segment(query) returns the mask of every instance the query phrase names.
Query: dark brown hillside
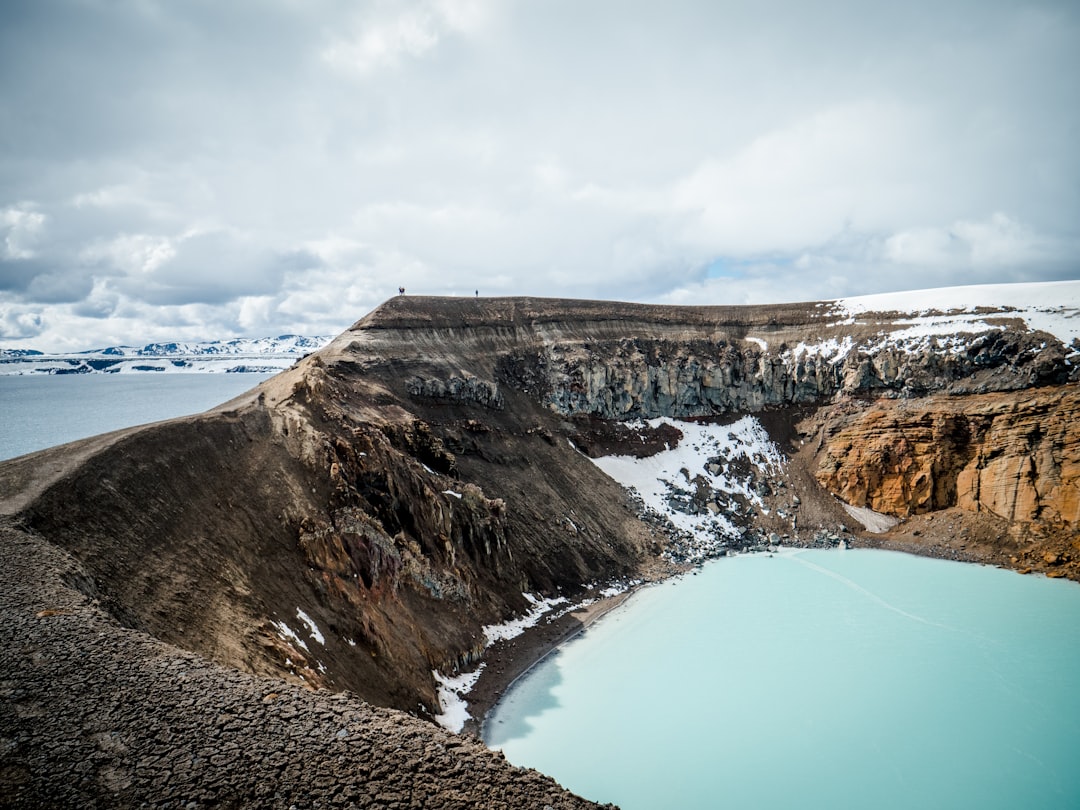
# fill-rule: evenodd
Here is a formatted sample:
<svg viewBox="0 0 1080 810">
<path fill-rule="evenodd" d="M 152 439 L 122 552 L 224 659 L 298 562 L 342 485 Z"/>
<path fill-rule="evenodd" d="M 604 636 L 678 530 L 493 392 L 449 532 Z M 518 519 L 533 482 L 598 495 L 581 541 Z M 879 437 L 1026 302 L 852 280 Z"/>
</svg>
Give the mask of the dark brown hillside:
<svg viewBox="0 0 1080 810">
<path fill-rule="evenodd" d="M 438 711 L 431 669 L 450 667 L 483 645 L 479 629 L 526 607 L 521 591 L 556 592 L 602 576 L 630 572 L 641 555 L 628 539 L 638 535 L 621 493 L 585 460 L 558 458 L 552 445 L 508 416 L 491 420 L 480 433 L 449 418 L 438 425 L 442 438 L 414 416 L 395 423 L 355 426 L 348 417 L 346 381 L 326 374 L 323 400 L 302 392 L 281 406 L 306 413 L 304 428 L 291 430 L 257 400 L 235 411 L 161 424 L 123 437 L 50 486 L 25 514 L 29 526 L 75 554 L 91 575 L 81 586 L 126 625 L 254 673 L 280 675 L 315 686 L 349 689 L 383 705 Z M 583 534 L 570 538 L 555 518 L 573 508 L 565 502 L 567 488 L 607 491 L 618 508 L 580 509 Z M 326 643 L 305 638 L 297 607 L 316 621 Z M 279 620 L 306 639 L 307 651 L 273 627 Z M 495 486 L 501 499 L 487 497 L 488 486 Z M 609 526 L 631 524 L 617 536 Z M 491 467 L 489 475 L 468 474 Z"/>
</svg>

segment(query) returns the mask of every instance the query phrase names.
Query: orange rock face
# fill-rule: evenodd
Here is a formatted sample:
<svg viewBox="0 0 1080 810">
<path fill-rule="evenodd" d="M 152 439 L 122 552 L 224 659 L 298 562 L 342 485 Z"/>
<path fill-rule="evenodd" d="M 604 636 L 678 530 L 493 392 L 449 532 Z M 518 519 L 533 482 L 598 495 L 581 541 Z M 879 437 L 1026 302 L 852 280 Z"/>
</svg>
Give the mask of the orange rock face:
<svg viewBox="0 0 1080 810">
<path fill-rule="evenodd" d="M 818 481 L 847 503 L 900 517 L 954 507 L 973 512 L 987 511 L 1012 522 L 1041 524 L 1075 530 L 1080 522 L 1080 387 L 1069 385 L 1017 393 L 927 398 L 919 400 L 880 400 L 862 411 L 842 413 L 838 407 L 827 418 L 819 458 Z"/>
</svg>

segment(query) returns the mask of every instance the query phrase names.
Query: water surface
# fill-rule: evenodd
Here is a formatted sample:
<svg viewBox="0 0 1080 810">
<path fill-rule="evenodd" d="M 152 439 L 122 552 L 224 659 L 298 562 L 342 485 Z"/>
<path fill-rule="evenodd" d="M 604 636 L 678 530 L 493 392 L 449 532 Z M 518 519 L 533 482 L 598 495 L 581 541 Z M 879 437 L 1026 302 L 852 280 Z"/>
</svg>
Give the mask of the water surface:
<svg viewBox="0 0 1080 810">
<path fill-rule="evenodd" d="M 122 428 L 200 412 L 229 400 L 255 386 L 272 374 L 182 373 L 137 373 L 131 374 L 41 375 L 0 375 L 0 460 Z"/>
<path fill-rule="evenodd" d="M 698 574 L 644 590 L 532 670 L 491 714 L 484 735 L 516 764 L 537 768 L 588 798 L 618 803 L 624 808 L 1080 808 L 1080 586 L 992 568 L 879 551 L 847 550 L 729 558 L 709 564 Z"/>
</svg>

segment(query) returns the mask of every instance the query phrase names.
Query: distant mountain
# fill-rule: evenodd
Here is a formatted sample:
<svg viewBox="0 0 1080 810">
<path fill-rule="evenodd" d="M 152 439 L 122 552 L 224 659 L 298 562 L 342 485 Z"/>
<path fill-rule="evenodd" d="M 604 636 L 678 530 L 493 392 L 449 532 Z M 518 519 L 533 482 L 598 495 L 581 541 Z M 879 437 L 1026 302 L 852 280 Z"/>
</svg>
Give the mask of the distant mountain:
<svg viewBox="0 0 1080 810">
<path fill-rule="evenodd" d="M 276 337 L 240 338 L 223 341 L 150 343 L 141 347 L 117 346 L 65 354 L 50 354 L 32 349 L 0 349 L 0 375 L 21 374 L 64 374 L 154 372 L 195 372 L 262 373 L 279 371 L 289 366 L 298 359 L 325 346 L 333 337 L 327 336 L 280 335 Z"/>
<path fill-rule="evenodd" d="M 189 357 L 255 355 L 290 356 L 299 356 L 316 350 L 327 344 L 332 338 L 328 336 L 316 336 L 282 335 L 277 337 L 253 338 L 240 338 L 224 341 L 151 343 L 139 348 L 119 346 L 81 352 L 75 356 L 141 357 Z"/>
</svg>

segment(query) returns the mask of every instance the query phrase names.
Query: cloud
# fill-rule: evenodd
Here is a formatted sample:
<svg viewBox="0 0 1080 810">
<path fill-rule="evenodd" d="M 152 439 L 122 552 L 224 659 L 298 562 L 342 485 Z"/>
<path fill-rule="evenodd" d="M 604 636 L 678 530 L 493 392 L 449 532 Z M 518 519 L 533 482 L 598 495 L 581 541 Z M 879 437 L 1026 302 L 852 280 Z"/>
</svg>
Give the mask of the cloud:
<svg viewBox="0 0 1080 810">
<path fill-rule="evenodd" d="M 222 304 L 243 297 L 270 293 L 278 289 L 287 273 L 311 269 L 319 264 L 318 258 L 302 249 L 279 251 L 258 243 L 243 235 L 225 231 L 195 231 L 174 239 L 122 238 L 120 245 L 112 244 L 124 274 L 116 276 L 115 287 L 128 297 L 157 305 Z"/>
<path fill-rule="evenodd" d="M 42 316 L 36 312 L 20 310 L 15 307 L 0 305 L 0 340 L 11 341 L 23 341 L 36 338 L 44 331 Z"/>
<path fill-rule="evenodd" d="M 149 234 L 121 234 L 103 243 L 91 244 L 81 252 L 80 259 L 87 264 L 103 266 L 117 273 L 127 275 L 138 275 L 151 274 L 161 266 L 176 257 L 175 241 L 166 236 Z"/>
<path fill-rule="evenodd" d="M 859 231 L 848 228 L 823 243 L 796 254 L 754 255 L 734 261 L 712 263 L 698 278 L 693 278 L 662 296 L 667 303 L 687 304 L 703 300 L 730 303 L 758 303 L 824 300 L 874 292 L 941 287 L 943 276 L 953 285 L 1050 280 L 1063 280 L 1080 276 L 1066 246 L 1053 244 L 1026 226 L 999 212 L 982 221 L 962 220 L 941 228 L 914 228 L 890 234 Z"/>
<path fill-rule="evenodd" d="M 670 206 L 686 218 L 680 234 L 685 241 L 713 253 L 746 255 L 770 251 L 797 251 L 824 241 L 850 227 L 874 227 L 905 205 L 905 191 L 912 181 L 924 181 L 925 167 L 919 165 L 921 150 L 910 146 L 925 146 L 918 112 L 879 102 L 863 102 L 823 110 L 757 137 L 734 154 L 706 160 L 674 187 Z"/>
<path fill-rule="evenodd" d="M 434 0 L 427 2 L 376 4 L 374 9 L 358 16 L 351 24 L 348 36 L 334 36 L 320 54 L 329 65 L 363 77 L 385 68 L 393 68 L 406 59 L 417 59 L 434 50 L 446 37 L 474 33 L 481 29 L 490 12 L 487 1 L 479 0 Z"/>
<path fill-rule="evenodd" d="M 3 258 L 11 260 L 31 259 L 36 255 L 34 248 L 39 239 L 46 220 L 45 215 L 28 207 L 8 207 L 0 211 L 0 230 L 4 231 L 3 248 Z"/>
<path fill-rule="evenodd" d="M 26 290 L 25 298 L 43 304 L 71 303 L 83 300 L 93 289 L 93 278 L 81 270 L 64 268 L 40 273 L 34 276 Z"/>
<path fill-rule="evenodd" d="M 999 211 L 986 221 L 959 221 L 946 228 L 923 228 L 906 230 L 892 235 L 884 243 L 884 255 L 887 260 L 902 265 L 925 265 L 939 267 L 954 267 L 1021 266 L 1039 263 L 1051 254 L 1051 246 L 1031 230 Z"/>
<path fill-rule="evenodd" d="M 812 299 L 914 286 L 1079 276 L 1080 212 L 1080 100 L 1071 77 L 1080 73 L 1080 7 L 1051 0 L 868 4 L 846 0 L 810 5 L 790 0 L 756 4 L 616 1 L 523 3 L 492 0 L 237 0 L 227 3 L 42 0 L 0 9 L 0 309 L 8 323 L 0 343 L 31 331 L 44 348 L 77 340 L 197 338 L 290 331 L 340 331 L 398 289 L 437 294 L 521 294 L 693 302 Z"/>
</svg>

